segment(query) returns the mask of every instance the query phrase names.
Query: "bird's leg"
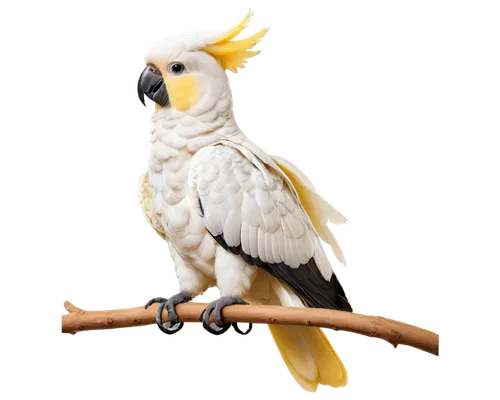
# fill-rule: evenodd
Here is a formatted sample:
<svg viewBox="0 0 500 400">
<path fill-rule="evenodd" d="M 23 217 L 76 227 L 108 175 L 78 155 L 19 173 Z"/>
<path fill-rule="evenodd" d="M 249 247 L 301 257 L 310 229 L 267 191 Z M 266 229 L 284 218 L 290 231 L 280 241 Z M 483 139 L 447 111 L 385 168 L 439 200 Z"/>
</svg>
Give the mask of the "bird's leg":
<svg viewBox="0 0 500 400">
<path fill-rule="evenodd" d="M 225 323 L 222 318 L 222 311 L 224 307 L 237 304 L 249 304 L 238 297 L 224 296 L 210 303 L 200 316 L 200 320 L 203 324 L 203 327 L 209 332 L 215 335 L 220 335 L 227 331 L 232 325 L 237 332 L 243 335 L 248 334 L 252 328 L 251 322 L 247 331 L 243 332 L 240 330 L 236 323 L 231 324 L 229 323 Z M 212 313 L 214 317 L 214 324 L 209 323 Z"/>
<path fill-rule="evenodd" d="M 233 304 L 249 304 L 241 299 L 250 289 L 257 273 L 257 268 L 249 265 L 239 256 L 228 251 L 221 247 L 217 247 L 215 255 L 215 261 L 214 270 L 217 281 L 217 287 L 219 290 L 219 297 L 211 301 L 207 308 L 200 314 L 201 327 L 207 331 L 210 335 L 223 335 L 232 329 L 234 333 L 247 335 L 254 330 L 254 324 L 241 324 L 235 323 L 229 324 L 225 324 L 222 320 L 221 312 L 224 307 Z M 210 326 L 210 314 L 214 314 L 215 327 Z"/>
<path fill-rule="evenodd" d="M 160 304 L 157 310 L 156 318 L 156 322 L 158 326 L 161 331 L 167 334 L 172 334 L 176 333 L 181 330 L 184 324 L 183 322 L 180 322 L 177 314 L 175 310 L 176 305 L 190 301 L 192 297 L 187 291 L 182 291 L 167 299 L 165 298 L 159 297 L 151 299 L 145 306 L 146 310 L 150 306 L 155 303 L 159 303 Z M 170 321 L 164 324 L 162 318 L 162 313 L 166 306 Z"/>
</svg>

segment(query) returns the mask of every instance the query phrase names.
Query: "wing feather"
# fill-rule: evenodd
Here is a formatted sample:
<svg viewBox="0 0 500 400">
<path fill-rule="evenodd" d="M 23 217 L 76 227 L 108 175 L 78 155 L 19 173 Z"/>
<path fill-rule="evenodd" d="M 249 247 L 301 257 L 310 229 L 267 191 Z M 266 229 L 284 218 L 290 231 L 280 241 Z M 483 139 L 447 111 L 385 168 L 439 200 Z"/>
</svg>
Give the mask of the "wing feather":
<svg viewBox="0 0 500 400">
<path fill-rule="evenodd" d="M 247 263 L 258 266 L 286 283 L 310 305 L 315 307 L 340 308 L 337 299 L 341 288 L 324 253 L 318 250 L 321 246 L 317 235 L 293 188 L 286 184 L 281 172 L 267 166 L 247 148 L 240 148 L 235 144 L 228 145 L 224 142 L 202 148 L 195 155 L 192 161 L 189 176 L 189 188 L 192 204 L 200 204 L 207 229 L 218 243 L 227 250 L 240 255 Z"/>
<path fill-rule="evenodd" d="M 251 253 L 250 242 L 250 238 L 249 225 L 244 221 L 242 222 L 241 231 L 241 245 L 242 249 L 245 254 L 249 254 Z"/>
<path fill-rule="evenodd" d="M 272 263 L 277 264 L 281 262 L 283 253 L 282 246 L 282 241 L 283 243 L 282 237 L 283 233 L 279 230 L 272 235 L 271 236 L 273 259 Z"/>
<path fill-rule="evenodd" d="M 272 243 L 270 237 L 270 236 L 264 229 L 262 232 L 265 250 L 264 252 L 264 256 L 263 261 L 271 263 L 274 263 L 274 257 L 272 251 Z"/>
<path fill-rule="evenodd" d="M 237 209 L 231 209 L 226 220 L 224 224 L 223 230 L 224 234 L 224 238 L 229 247 L 234 247 L 239 246 L 241 242 L 240 237 L 241 239 L 241 233 L 242 221 L 241 212 Z"/>
<path fill-rule="evenodd" d="M 257 258 L 259 257 L 258 246 L 258 227 L 254 225 L 250 225 L 249 228 L 249 237 L 250 253 L 249 253 L 253 258 Z"/>
<path fill-rule="evenodd" d="M 243 220 L 247 222 L 250 226 L 260 226 L 262 222 L 262 215 L 261 210 L 258 206 L 255 200 L 248 191 L 244 191 L 243 202 L 241 210 Z"/>
<path fill-rule="evenodd" d="M 266 237 L 265 231 L 261 228 L 259 227 L 257 230 L 257 239 L 258 237 L 257 246 L 257 256 L 262 255 L 262 259 L 266 258 L 266 247 L 265 243 Z"/>
</svg>

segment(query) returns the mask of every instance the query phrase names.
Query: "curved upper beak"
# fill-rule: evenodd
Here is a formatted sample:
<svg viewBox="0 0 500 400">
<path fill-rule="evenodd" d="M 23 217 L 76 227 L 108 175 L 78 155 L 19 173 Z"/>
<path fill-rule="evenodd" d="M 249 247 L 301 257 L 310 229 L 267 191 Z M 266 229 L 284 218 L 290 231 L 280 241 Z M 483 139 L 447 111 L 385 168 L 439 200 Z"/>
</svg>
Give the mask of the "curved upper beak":
<svg viewBox="0 0 500 400">
<path fill-rule="evenodd" d="M 141 74 L 138 83 L 138 95 L 141 102 L 145 105 L 144 95 L 156 103 L 165 108 L 169 103 L 168 93 L 161 73 L 155 66 L 150 64 L 144 70 Z"/>
</svg>

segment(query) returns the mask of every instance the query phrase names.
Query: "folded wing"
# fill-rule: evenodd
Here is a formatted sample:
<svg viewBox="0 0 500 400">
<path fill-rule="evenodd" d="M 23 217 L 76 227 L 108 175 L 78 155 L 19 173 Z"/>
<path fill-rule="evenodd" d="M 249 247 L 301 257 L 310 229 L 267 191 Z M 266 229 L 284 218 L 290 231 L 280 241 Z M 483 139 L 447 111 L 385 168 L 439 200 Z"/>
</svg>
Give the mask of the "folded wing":
<svg viewBox="0 0 500 400">
<path fill-rule="evenodd" d="M 288 183 L 279 172 L 267 166 L 247 148 L 233 143 L 222 142 L 199 150 L 193 158 L 189 175 L 189 190 L 192 204 L 203 219 L 207 229 L 217 242 L 227 250 L 239 255 L 249 264 L 260 267 L 287 284 L 311 306 L 316 307 L 352 310 L 321 246 L 319 239 L 310 220 L 295 193 Z"/>
</svg>

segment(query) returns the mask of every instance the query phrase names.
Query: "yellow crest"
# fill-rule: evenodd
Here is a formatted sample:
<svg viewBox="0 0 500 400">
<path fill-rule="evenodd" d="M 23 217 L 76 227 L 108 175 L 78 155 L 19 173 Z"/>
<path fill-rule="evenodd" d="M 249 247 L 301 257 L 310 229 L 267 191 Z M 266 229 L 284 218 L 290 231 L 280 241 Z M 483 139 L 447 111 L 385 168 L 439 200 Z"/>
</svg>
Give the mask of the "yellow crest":
<svg viewBox="0 0 500 400">
<path fill-rule="evenodd" d="M 248 58 L 258 55 L 261 51 L 250 51 L 265 35 L 270 28 L 263 29 L 257 33 L 245 39 L 232 41 L 247 25 L 253 14 L 250 10 L 243 20 L 226 32 L 214 42 L 207 45 L 203 50 L 211 55 L 216 59 L 223 69 L 227 69 L 237 74 L 237 68 L 244 68 Z"/>
</svg>

